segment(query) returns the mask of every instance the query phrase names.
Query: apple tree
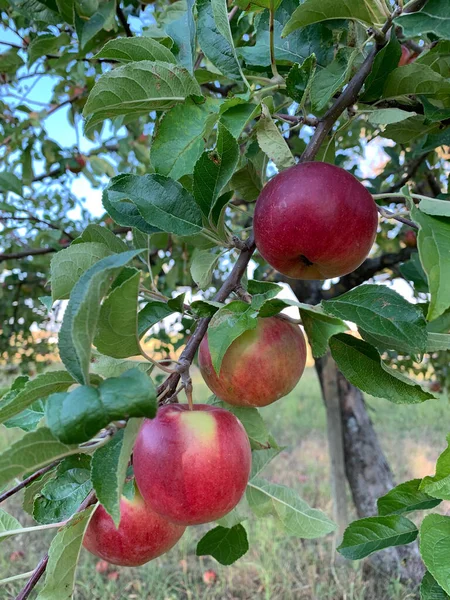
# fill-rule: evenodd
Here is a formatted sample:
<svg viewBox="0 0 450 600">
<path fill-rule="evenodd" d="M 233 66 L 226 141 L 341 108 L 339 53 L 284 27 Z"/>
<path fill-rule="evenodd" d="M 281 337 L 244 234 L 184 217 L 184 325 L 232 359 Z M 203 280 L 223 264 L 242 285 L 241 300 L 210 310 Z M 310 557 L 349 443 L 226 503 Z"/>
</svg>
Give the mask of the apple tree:
<svg viewBox="0 0 450 600">
<path fill-rule="evenodd" d="M 22 430 L 16 441 L 0 455 L 0 502 L 24 489 L 24 508 L 37 523 L 27 529 L 4 510 L 0 510 L 0 538 L 55 527 L 55 538 L 17 597 L 27 599 L 37 585 L 39 600 L 58 600 L 72 596 L 80 547 L 119 565 L 140 565 L 172 548 L 188 526 L 209 522 L 212 528 L 198 541 L 197 552 L 229 565 L 248 552 L 246 520 L 273 517 L 286 534 L 308 539 L 338 533 L 340 554 L 353 561 L 369 557 L 380 568 L 414 585 L 420 575 L 422 600 L 450 597 L 450 518 L 432 510 L 450 497 L 448 448 L 438 459 L 435 476 L 395 484 L 364 405 L 363 392 L 402 405 L 428 402 L 450 387 L 450 200 L 448 187 L 450 131 L 450 14 L 440 0 L 235 0 L 185 0 L 149 3 L 136 0 L 1 0 L 1 192 L 0 358 L 5 371 L 18 375 L 0 399 L 0 424 Z M 328 437 L 333 470 L 334 519 L 306 503 L 295 491 L 264 479 L 263 468 L 281 452 L 259 408 L 279 400 L 301 380 L 306 358 L 305 335 L 313 353 L 328 417 Z M 75 190 L 80 179 L 102 193 L 103 215 L 94 218 L 89 198 L 84 203 Z M 213 394 L 206 405 L 198 405 L 190 371 L 195 361 Z M 49 119 L 66 110 L 71 144 L 48 133 Z M 345 502 L 346 477 L 360 519 L 348 525 Z M 33 97 L 33 88 L 42 82 L 51 93 L 48 103 Z M 428 510 L 419 527 L 406 514 Z M 58 353 L 62 366 L 57 370 L 46 369 Z M 285 298 L 290 287 L 297 300 Z M 58 329 L 57 340 L 45 333 Z"/>
</svg>

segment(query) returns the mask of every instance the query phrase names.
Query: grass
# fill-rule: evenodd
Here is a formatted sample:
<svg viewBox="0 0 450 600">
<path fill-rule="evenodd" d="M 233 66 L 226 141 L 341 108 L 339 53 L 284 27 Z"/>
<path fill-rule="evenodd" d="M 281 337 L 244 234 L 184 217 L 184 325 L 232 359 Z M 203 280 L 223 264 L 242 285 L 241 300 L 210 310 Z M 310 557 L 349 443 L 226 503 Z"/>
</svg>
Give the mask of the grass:
<svg viewBox="0 0 450 600">
<path fill-rule="evenodd" d="M 404 600 L 414 597 L 396 581 L 388 582 L 386 591 L 381 594 L 373 589 L 375 582 L 365 577 L 361 563 L 335 562 L 332 538 L 308 541 L 287 537 L 277 530 L 272 518 L 247 522 L 250 547 L 248 554 L 231 567 L 221 567 L 212 558 L 195 556 L 196 543 L 210 526 L 190 528 L 177 546 L 164 556 L 142 567 L 132 569 L 109 566 L 105 572 L 97 572 L 103 565 L 86 551 L 82 551 L 75 595 L 75 600 L 148 600 Z M 311 505 L 332 514 L 330 495 L 325 415 L 314 370 L 308 369 L 297 388 L 286 398 L 262 410 L 262 414 L 279 444 L 287 447 L 265 471 L 264 476 L 273 481 L 293 487 Z M 368 398 L 368 405 L 384 450 L 390 460 L 398 481 L 433 473 L 435 460 L 445 446 L 448 418 L 448 402 L 443 399 L 421 405 L 397 406 L 381 399 Z M 3 543 L 0 558 L 0 578 L 32 569 L 45 552 L 52 537 L 50 532 L 15 537 Z M 31 519 L 21 509 L 17 499 L 11 499 L 4 507 L 25 525 L 31 524 Z M 0 600 L 13 599 L 24 582 L 16 582 L 0 588 Z M 209 394 L 198 375 L 194 378 L 196 399 L 200 403 Z M 8 445 L 18 434 L 17 430 L 1 429 L 0 449 Z M 213 584 L 204 583 L 203 576 L 210 569 L 218 576 Z"/>
</svg>

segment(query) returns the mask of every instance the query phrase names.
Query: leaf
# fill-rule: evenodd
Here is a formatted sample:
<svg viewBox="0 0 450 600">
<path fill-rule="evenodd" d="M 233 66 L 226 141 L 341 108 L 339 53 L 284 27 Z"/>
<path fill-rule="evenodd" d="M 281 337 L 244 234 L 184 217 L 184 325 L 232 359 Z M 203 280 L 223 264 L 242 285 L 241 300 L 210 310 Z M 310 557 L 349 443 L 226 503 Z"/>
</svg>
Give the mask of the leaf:
<svg viewBox="0 0 450 600">
<path fill-rule="evenodd" d="M 22 196 L 23 192 L 22 189 L 22 185 L 20 181 L 17 176 L 12 173 L 6 172 L 0 172 L 0 191 L 5 192 L 10 191 L 19 196 Z"/>
<path fill-rule="evenodd" d="M 138 231 L 147 234 L 157 233 L 161 230 L 148 224 L 141 216 L 136 206 L 128 201 L 126 195 L 118 191 L 111 190 L 107 186 L 102 195 L 102 204 L 105 209 L 118 225 L 133 227 Z M 111 180 L 113 183 L 122 177 L 127 177 L 127 175 L 120 175 Z"/>
<path fill-rule="evenodd" d="M 395 19 L 394 23 L 403 28 L 403 34 L 407 39 L 430 33 L 442 38 L 450 40 L 450 17 L 447 6 L 439 0 L 429 0 L 419 12 L 402 15 Z"/>
<path fill-rule="evenodd" d="M 317 307 L 312 307 L 308 308 L 300 308 L 300 316 L 312 350 L 313 356 L 317 358 L 322 356 L 327 352 L 329 339 L 334 335 L 347 331 L 348 327 L 344 322 L 339 319 L 326 315 Z"/>
<path fill-rule="evenodd" d="M 282 32 L 283 37 L 300 28 L 311 24 L 334 19 L 350 19 L 359 21 L 365 25 L 379 27 L 383 25 L 389 15 L 386 10 L 381 10 L 380 5 L 370 0 L 341 0 L 339 3 L 334 0 L 305 0 L 294 12 Z"/>
<path fill-rule="evenodd" d="M 33 518 L 40 524 L 58 523 L 69 518 L 74 514 L 81 503 L 86 498 L 92 487 L 89 468 L 90 457 L 83 455 L 76 455 L 64 460 L 58 467 L 56 477 L 47 482 L 43 487 L 34 502 L 33 507 Z"/>
<path fill-rule="evenodd" d="M 35 431 L 26 434 L 20 439 L 0 454 L 0 489 L 8 482 L 12 479 L 21 477 L 40 468 L 57 459 L 76 453 L 80 451 L 77 446 L 70 446 L 63 444 L 53 436 L 49 429 L 45 428 L 40 428 Z"/>
<path fill-rule="evenodd" d="M 242 102 L 239 103 L 227 108 L 227 103 L 225 100 L 220 109 L 220 121 L 229 132 L 237 139 L 241 135 L 248 123 L 254 119 L 260 112 L 260 105 Z"/>
<path fill-rule="evenodd" d="M 259 473 L 263 471 L 268 464 L 277 456 L 278 456 L 281 450 L 280 448 L 268 448 L 264 449 L 260 449 L 252 451 L 252 465 L 250 479 L 251 480 L 256 477 Z"/>
<path fill-rule="evenodd" d="M 86 124 L 86 132 L 92 131 L 98 124 L 102 123 L 105 119 L 123 115 L 128 116 L 138 116 L 147 114 L 152 110 L 166 110 L 179 102 L 183 102 L 190 96 L 201 96 L 201 91 L 199 85 L 189 72 L 182 67 L 165 62 L 145 60 L 124 65 L 103 74 L 95 84 L 91 91 L 83 111 L 84 116 L 89 118 Z"/>
<path fill-rule="evenodd" d="M 279 292 L 283 290 L 282 286 L 272 282 L 255 280 L 256 279 L 250 279 L 247 284 L 247 292 L 253 296 L 252 302 L 253 306 L 257 306 L 259 308 L 265 300 L 273 298 L 278 295 Z"/>
<path fill-rule="evenodd" d="M 122 175 L 112 179 L 108 190 L 120 192 L 123 196 L 128 198 L 138 209 L 143 219 L 152 226 L 167 232 L 182 236 L 194 235 L 202 230 L 202 219 L 200 210 L 192 197 L 179 183 L 161 175 L 153 174 L 144 176 L 132 175 Z"/>
<path fill-rule="evenodd" d="M 196 556 L 212 555 L 221 565 L 230 565 L 243 556 L 248 551 L 249 547 L 246 530 L 241 523 L 229 528 L 218 526 L 206 533 L 198 543 L 196 550 Z"/>
<path fill-rule="evenodd" d="M 74 591 L 75 575 L 83 538 L 91 516 L 95 507 L 90 507 L 84 511 L 75 514 L 69 523 L 60 529 L 52 541 L 49 551 L 49 559 L 46 570 L 46 576 L 44 585 L 37 597 L 37 600 L 70 600 Z"/>
<path fill-rule="evenodd" d="M 322 24 L 314 24 L 303 29 L 300 35 L 295 34 L 289 35 L 283 40 L 282 31 L 294 11 L 298 7 L 298 3 L 293 0 L 283 0 L 275 13 L 274 20 L 274 50 L 277 63 L 302 63 L 314 53 L 316 57 L 318 66 L 326 67 L 333 58 L 333 35 L 331 29 Z M 270 44 L 269 21 L 269 12 L 265 11 L 256 21 L 256 42 L 254 46 L 247 46 L 239 48 L 239 53 L 248 65 L 270 67 Z"/>
<path fill-rule="evenodd" d="M 346 334 L 339 334 L 332 337 L 329 342 L 331 353 L 339 368 L 348 381 L 364 392 L 380 398 L 384 398 L 396 404 L 414 404 L 435 398 L 432 394 L 422 389 L 420 385 L 413 382 L 397 370 L 391 368 L 381 361 L 380 357 L 375 348 L 366 342 Z"/>
<path fill-rule="evenodd" d="M 32 380 L 29 380 L 20 390 L 12 390 L 13 393 L 8 393 L 0 399 L 0 424 L 14 416 L 19 414 L 26 409 L 36 401 L 46 397 L 50 394 L 56 392 L 65 391 L 74 383 L 74 379 L 66 371 L 51 371 L 41 374 Z"/>
<path fill-rule="evenodd" d="M 445 128 L 437 133 L 429 133 L 427 136 L 417 148 L 415 149 L 414 154 L 421 154 L 429 152 L 434 149 L 442 146 L 446 146 L 450 145 L 450 127 Z"/>
<path fill-rule="evenodd" d="M 450 517 L 436 514 L 432 514 L 426 516 L 422 522 L 420 529 L 420 553 L 426 567 L 441 588 L 448 594 L 450 594 L 450 575 L 448 569 L 448 558 L 450 550 Z"/>
<path fill-rule="evenodd" d="M 208 329 L 208 343 L 213 367 L 216 373 L 220 373 L 220 369 L 223 358 L 227 350 L 234 340 L 245 332 L 255 328 L 257 324 L 256 315 L 257 313 L 254 308 L 242 301 L 233 301 L 218 310 L 213 316 Z"/>
<path fill-rule="evenodd" d="M 419 203 L 418 208 L 423 212 L 429 215 L 434 216 L 450 217 L 450 201 L 430 198 L 423 198 Z"/>
<path fill-rule="evenodd" d="M 70 300 L 67 306 L 59 335 L 59 345 L 60 357 L 67 369 L 79 383 L 88 383 L 88 377 L 92 342 L 96 332 L 100 309 L 100 301 L 107 292 L 114 278 L 126 264 L 141 252 L 141 250 L 135 250 L 109 256 L 99 261 L 87 270 L 76 283 L 72 291 Z"/>
<path fill-rule="evenodd" d="M 196 300 L 191 303 L 191 308 L 196 315 L 200 317 L 212 317 L 220 308 L 224 306 L 224 304 L 219 302 L 200 300 Z"/>
<path fill-rule="evenodd" d="M 187 10 L 184 10 L 180 18 L 169 23 L 165 28 L 167 33 L 174 42 L 174 51 L 176 50 L 177 59 L 179 64 L 185 67 L 189 72 L 193 73 L 194 69 L 196 45 L 196 28 L 193 14 L 194 0 L 187 0 Z"/>
<path fill-rule="evenodd" d="M 24 510 L 25 511 L 32 516 L 33 512 L 34 501 L 37 496 L 48 481 L 54 477 L 56 473 L 56 468 L 54 468 L 29 484 L 26 487 L 24 491 L 23 501 L 22 505 Z"/>
<path fill-rule="evenodd" d="M 194 281 L 200 289 L 204 289 L 210 286 L 211 284 L 213 272 L 220 257 L 218 254 L 213 254 L 206 250 L 202 250 L 196 249 L 193 254 L 190 270 L 192 277 Z"/>
<path fill-rule="evenodd" d="M 415 95 L 432 96 L 437 99 L 447 99 L 450 92 L 450 82 L 426 65 L 420 64 L 412 63 L 407 65 L 397 68 L 388 75 L 385 81 L 383 92 L 383 97 L 387 99 L 392 98 L 396 98 L 405 95 Z"/>
<path fill-rule="evenodd" d="M 231 187 L 238 198 L 242 199 L 247 202 L 251 202 L 257 199 L 262 188 L 262 184 L 260 175 L 257 171 L 252 163 L 249 161 L 245 167 L 235 172 L 231 180 Z"/>
<path fill-rule="evenodd" d="M 153 418 L 156 413 L 157 404 L 156 399 L 156 390 L 151 379 L 138 369 L 134 368 L 123 373 L 118 377 L 104 380 L 97 389 L 89 386 L 79 386 L 69 393 L 52 394 L 48 399 L 46 406 L 46 418 L 49 428 L 58 439 L 65 443 L 81 443 L 87 441 L 112 421 L 119 420 L 130 417 L 144 417 Z"/>
<path fill-rule="evenodd" d="M 436 463 L 436 472 L 434 476 L 428 476 L 423 479 L 420 488 L 423 492 L 435 498 L 442 500 L 450 500 L 450 438 L 447 436 L 447 447 L 440 455 Z"/>
<path fill-rule="evenodd" d="M 380 135 L 383 137 L 391 139 L 402 144 L 407 144 L 419 138 L 421 138 L 428 133 L 436 131 L 438 127 L 436 123 L 428 122 L 426 120 L 423 116 L 415 116 L 395 124 L 388 125 Z"/>
<path fill-rule="evenodd" d="M 81 51 L 85 48 L 89 41 L 93 39 L 97 34 L 104 29 L 110 29 L 114 27 L 114 23 L 116 4 L 116 0 L 109 0 L 100 4 L 98 9 L 88 20 L 82 19 L 75 11 L 75 29 L 79 40 L 79 44 Z"/>
<path fill-rule="evenodd" d="M 17 415 L 5 421 L 4 425 L 9 428 L 19 427 L 26 432 L 35 430 L 44 415 L 44 404 L 42 400 L 34 402 L 26 409 Z"/>
<path fill-rule="evenodd" d="M 359 53 L 359 49 L 342 48 L 338 52 L 334 60 L 324 69 L 317 72 L 311 84 L 311 100 L 312 106 L 315 111 L 321 111 L 328 103 L 338 90 L 340 90 L 348 81 L 351 75 L 353 65 Z"/>
<path fill-rule="evenodd" d="M 258 143 L 261 149 L 275 164 L 280 171 L 294 165 L 295 161 L 291 151 L 285 139 L 272 119 L 268 107 L 263 103 L 261 117 L 256 128 L 256 132 Z"/>
<path fill-rule="evenodd" d="M 435 580 L 431 574 L 427 571 L 423 577 L 420 589 L 421 600 L 449 600 L 450 596 L 448 596 Z"/>
<path fill-rule="evenodd" d="M 140 272 L 136 269 L 131 269 L 131 276 L 125 280 L 121 284 L 113 289 L 103 303 L 100 310 L 98 322 L 98 329 L 94 340 L 94 344 L 100 353 L 117 358 L 126 358 L 140 354 L 137 333 L 137 319 Z"/>
<path fill-rule="evenodd" d="M 358 560 L 385 548 L 407 544 L 415 540 L 418 534 L 418 530 L 413 522 L 404 517 L 396 515 L 390 516 L 378 516 L 365 518 L 355 521 L 348 526 L 344 533 L 343 540 L 337 551 L 346 558 L 352 560 Z"/>
<path fill-rule="evenodd" d="M 137 368 L 149 376 L 154 369 L 154 365 L 146 360 L 136 360 L 116 359 L 102 355 L 94 351 L 93 354 L 93 358 L 91 366 L 91 371 L 96 374 L 100 375 L 105 378 L 116 377 L 133 368 Z"/>
<path fill-rule="evenodd" d="M 428 335 L 427 352 L 434 352 L 445 351 L 450 350 L 450 334 L 444 334 L 429 332 Z"/>
<path fill-rule="evenodd" d="M 250 508 L 255 515 L 261 517 L 272 515 L 277 519 L 286 534 L 307 539 L 312 539 L 324 536 L 335 530 L 336 526 L 322 511 L 312 508 L 304 501 L 298 495 L 295 491 L 284 486 L 272 483 L 265 480 L 256 478 L 251 480 L 248 484 L 246 493 Z"/>
<path fill-rule="evenodd" d="M 118 61 L 122 63 L 136 62 L 144 60 L 153 61 L 159 61 L 176 64 L 177 60 L 171 51 L 160 43 L 149 37 L 140 36 L 131 38 L 118 38 L 109 40 L 97 54 L 92 58 Z"/>
<path fill-rule="evenodd" d="M 208 402 L 215 406 L 223 408 L 235 415 L 244 427 L 249 438 L 252 449 L 258 450 L 262 448 L 267 448 L 271 446 L 278 448 L 271 438 L 271 436 L 263 419 L 258 409 L 251 407 L 238 407 L 230 405 L 214 396 Z"/>
<path fill-rule="evenodd" d="M 410 118 L 418 113 L 403 110 L 396 108 L 385 108 L 387 109 L 382 109 L 371 111 L 367 114 L 367 118 L 368 122 L 375 126 L 380 125 L 386 125 L 400 122 Z"/>
<path fill-rule="evenodd" d="M 17 530 L 23 528 L 19 522 L 19 521 L 2 509 L 0 509 L 0 535 L 7 531 L 12 531 Z M 0 538 L 0 542 L 5 541 L 10 536 L 5 536 Z"/>
<path fill-rule="evenodd" d="M 428 293 L 428 284 L 426 275 L 424 271 L 420 262 L 419 256 L 417 252 L 412 255 L 410 260 L 400 265 L 399 269 L 404 278 L 413 282 L 416 291 L 421 292 Z"/>
<path fill-rule="evenodd" d="M 74 244 L 56 253 L 52 258 L 50 265 L 52 293 L 52 297 L 53 301 L 68 298 L 75 284 L 86 271 L 101 259 L 111 255 L 111 251 L 104 243 L 94 242 L 81 243 Z"/>
<path fill-rule="evenodd" d="M 305 102 L 315 75 L 317 59 L 314 53 L 312 55 L 305 59 L 301 65 L 299 63 L 295 63 L 290 70 L 286 79 L 286 92 L 293 100 L 302 106 Z"/>
<path fill-rule="evenodd" d="M 450 64 L 450 41 L 442 40 L 435 43 L 425 51 L 418 56 L 416 60 L 419 64 L 424 64 L 430 66 L 435 71 L 445 77 L 448 76 Z M 449 109 L 447 106 L 447 113 Z"/>
<path fill-rule="evenodd" d="M 70 37 L 67 33 L 63 33 L 58 36 L 55 36 L 51 34 L 44 34 L 37 37 L 28 45 L 27 49 L 28 67 L 31 67 L 35 61 L 43 56 L 48 55 L 58 54 L 63 46 L 70 45 Z"/>
<path fill-rule="evenodd" d="M 126 427 L 115 434 L 111 440 L 105 445 L 96 450 L 93 456 L 91 469 L 92 482 L 98 499 L 108 513 L 114 521 L 116 528 L 120 525 L 120 503 L 128 465 L 133 446 L 143 420 L 134 418 L 129 420 Z"/>
<path fill-rule="evenodd" d="M 443 314 L 450 306 L 450 263 L 448 259 L 450 248 L 450 221 L 442 217 L 428 216 L 418 209 L 410 202 L 411 218 L 419 225 L 418 246 L 420 260 L 427 276 L 431 299 L 428 310 L 427 319 L 431 321 Z"/>
<path fill-rule="evenodd" d="M 128 250 L 127 244 L 111 231 L 105 227 L 100 226 L 96 224 L 89 224 L 84 230 L 80 237 L 75 240 L 71 246 L 73 247 L 79 243 L 94 242 L 100 243 L 106 245 L 112 252 L 117 253 L 123 252 Z"/>
<path fill-rule="evenodd" d="M 441 501 L 431 497 L 421 489 L 422 479 L 414 479 L 398 485 L 377 500 L 378 513 L 381 516 L 396 514 L 402 514 L 418 510 L 427 510 L 433 508 L 438 505 Z"/>
<path fill-rule="evenodd" d="M 205 141 L 218 116 L 217 112 L 218 106 L 216 102 L 208 98 L 205 103 L 200 105 L 194 103 L 192 99 L 187 99 L 185 103 L 177 105 L 166 112 L 157 125 L 156 132 L 153 137 L 150 153 L 151 162 L 156 172 L 177 180 L 185 175 L 193 173 L 195 164 L 205 148 Z M 177 135 L 172 135 L 176 128 Z"/>
<path fill-rule="evenodd" d="M 235 81 L 243 81 L 248 88 L 248 84 L 243 73 L 237 57 L 231 32 L 228 17 L 228 12 L 226 0 L 197 0 L 197 5 L 198 19 L 197 23 L 198 29 L 198 42 L 204 54 L 219 71 L 224 75 Z"/>
<path fill-rule="evenodd" d="M 138 334 L 140 338 L 154 325 L 169 315 L 173 314 L 174 310 L 165 303 L 156 301 L 150 301 L 145 306 L 138 314 Z"/>
<path fill-rule="evenodd" d="M 347 292 L 335 299 L 321 302 L 325 312 L 341 319 L 351 321 L 355 323 L 366 332 L 370 334 L 381 344 L 387 348 L 407 352 L 425 353 L 427 338 L 426 323 L 422 311 L 415 305 L 410 303 L 392 289 L 378 285 L 364 284 Z"/>
<path fill-rule="evenodd" d="M 379 99 L 382 95 L 387 75 L 397 68 L 402 53 L 400 44 L 394 32 L 391 30 L 389 42 L 377 53 L 370 73 L 365 82 L 364 91 L 361 97 L 362 102 L 368 102 Z"/>
<path fill-rule="evenodd" d="M 235 139 L 227 129 L 219 122 L 216 148 L 212 152 L 207 151 L 203 153 L 195 165 L 194 169 L 193 190 L 195 200 L 203 213 L 207 217 L 224 187 L 230 181 L 239 160 L 239 147 Z"/>
</svg>

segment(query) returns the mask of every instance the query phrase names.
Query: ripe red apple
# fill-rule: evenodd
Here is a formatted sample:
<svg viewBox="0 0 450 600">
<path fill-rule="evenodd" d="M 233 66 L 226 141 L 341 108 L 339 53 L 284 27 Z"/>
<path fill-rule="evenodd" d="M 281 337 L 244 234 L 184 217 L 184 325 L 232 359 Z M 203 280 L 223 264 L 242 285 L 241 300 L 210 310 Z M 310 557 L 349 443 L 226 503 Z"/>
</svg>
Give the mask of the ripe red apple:
<svg viewBox="0 0 450 600">
<path fill-rule="evenodd" d="M 242 425 L 236 417 L 228 411 L 208 405 L 196 404 L 191 411 L 187 405 L 168 405 L 159 409 L 156 418 L 145 420 L 138 435 L 134 449 L 133 464 L 136 480 L 143 497 L 152 509 L 175 523 L 191 525 L 209 522 L 221 518 L 235 507 L 243 495 L 248 481 L 251 465 L 251 452 L 248 437 Z"/>
<path fill-rule="evenodd" d="M 296 279 L 324 279 L 342 276 L 355 270 L 367 257 L 375 239 L 378 221 L 376 205 L 371 195 L 359 181 L 344 169 L 323 162 L 308 162 L 296 165 L 276 175 L 263 189 L 257 201 L 254 216 L 254 229 L 256 245 L 263 258 L 279 272 Z"/>
<path fill-rule="evenodd" d="M 203 338 L 199 351 L 199 364 L 202 375 L 209 389 L 221 399 L 235 406 L 246 406 L 261 407 L 272 403 L 286 395 L 295 387 L 303 372 L 306 360 L 306 344 L 300 327 L 279 317 L 259 318 L 256 329 L 246 332 L 236 339 L 227 350 L 223 359 L 219 376 L 215 371 L 212 364 L 207 338 Z"/>
<path fill-rule="evenodd" d="M 399 67 L 404 66 L 413 62 L 414 62 L 418 55 L 418 54 L 411 50 L 406 46 L 402 44 L 401 49 L 402 53 L 398 64 Z"/>
<path fill-rule="evenodd" d="M 410 248 L 416 248 L 417 246 L 417 237 L 415 232 L 411 230 L 407 230 L 404 234 L 403 237 L 403 241 L 406 246 Z"/>
<path fill-rule="evenodd" d="M 67 162 L 67 169 L 71 172 L 77 174 L 81 172 L 84 168 L 86 165 L 86 160 L 84 156 L 80 154 L 79 154 L 70 158 Z"/>
<path fill-rule="evenodd" d="M 112 519 L 101 505 L 97 507 L 91 519 L 84 537 L 83 544 L 85 548 L 98 557 L 111 563 L 123 566 L 139 566 L 157 557 L 166 552 L 175 545 L 185 531 L 184 527 L 170 522 L 147 506 L 140 494 L 136 491 L 133 501 L 122 496 L 120 503 L 121 518 L 118 530 Z"/>
</svg>

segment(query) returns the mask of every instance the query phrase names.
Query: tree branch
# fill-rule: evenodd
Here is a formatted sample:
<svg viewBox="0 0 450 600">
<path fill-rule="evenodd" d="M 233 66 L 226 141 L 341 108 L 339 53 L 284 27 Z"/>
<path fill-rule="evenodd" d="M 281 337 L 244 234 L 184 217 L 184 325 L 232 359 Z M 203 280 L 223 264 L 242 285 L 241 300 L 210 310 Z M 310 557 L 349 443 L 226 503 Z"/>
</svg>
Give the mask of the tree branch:
<svg viewBox="0 0 450 600">
<path fill-rule="evenodd" d="M 57 460 L 42 468 L 37 471 L 28 477 L 12 488 L 11 488 L 0 495 L 0 504 L 5 500 L 21 490 L 34 481 L 52 469 L 59 464 L 60 460 Z"/>
<path fill-rule="evenodd" d="M 125 16 L 120 6 L 120 2 L 118 2 L 116 8 L 116 14 L 125 31 L 127 37 L 133 37 L 133 33 L 132 32 Z"/>
<path fill-rule="evenodd" d="M 423 163 L 426 159 L 429 153 L 425 153 L 420 156 L 416 159 L 411 161 L 408 166 L 404 174 L 398 182 L 391 185 L 386 191 L 386 193 L 393 193 L 398 191 L 411 179 L 415 176 L 418 170 Z"/>
</svg>

